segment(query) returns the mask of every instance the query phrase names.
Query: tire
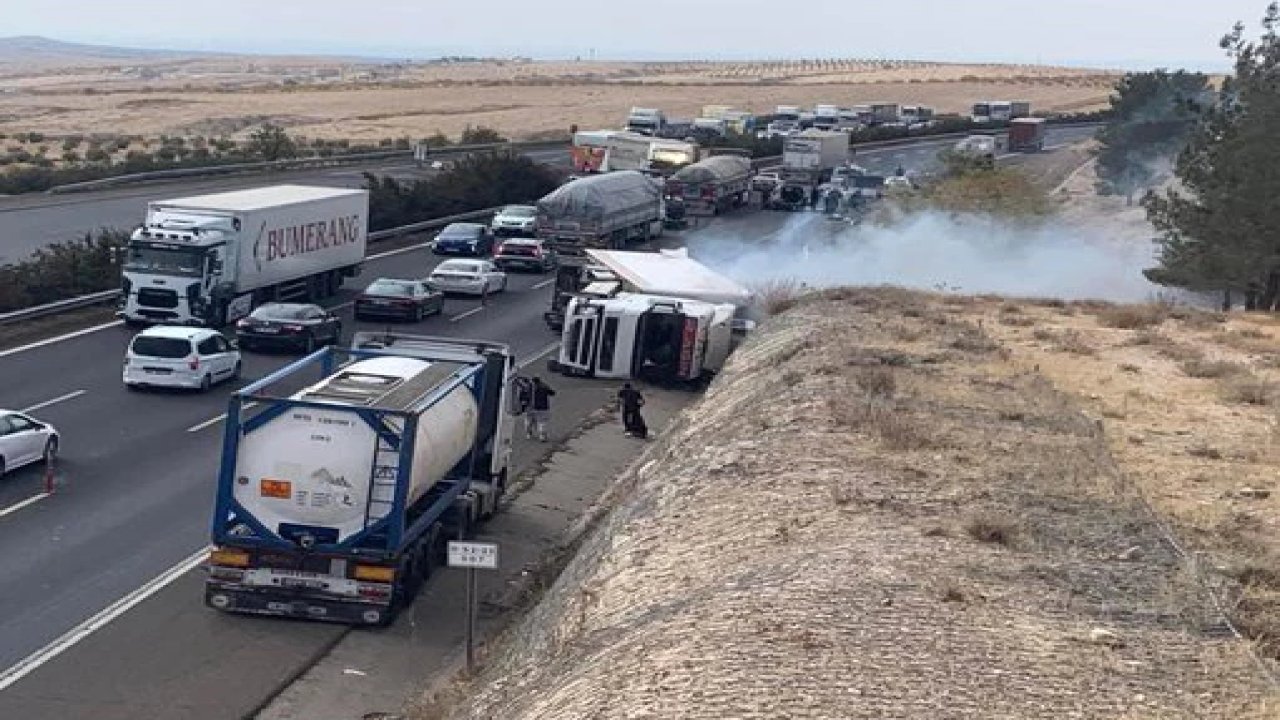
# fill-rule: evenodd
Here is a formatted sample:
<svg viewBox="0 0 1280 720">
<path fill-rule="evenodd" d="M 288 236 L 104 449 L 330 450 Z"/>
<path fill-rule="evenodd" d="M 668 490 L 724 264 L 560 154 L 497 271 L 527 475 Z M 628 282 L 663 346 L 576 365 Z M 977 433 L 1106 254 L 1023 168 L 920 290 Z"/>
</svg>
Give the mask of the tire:
<svg viewBox="0 0 1280 720">
<path fill-rule="evenodd" d="M 202 393 L 208 392 L 212 385 L 212 379 L 209 374 L 205 374 L 202 379 L 199 390 Z"/>
<path fill-rule="evenodd" d="M 306 336 L 303 345 L 303 350 L 304 354 L 309 355 L 315 351 L 316 347 L 316 340 L 314 334 L 309 332 Z"/>
<path fill-rule="evenodd" d="M 50 465 L 52 462 L 56 462 L 59 446 L 59 442 L 57 437 L 51 437 L 46 443 L 43 456 L 46 466 Z"/>
<path fill-rule="evenodd" d="M 6 469 L 4 458 L 0 455 L 0 477 L 4 476 Z"/>
<path fill-rule="evenodd" d="M 127 391 L 132 392 L 141 392 L 141 387 L 134 383 L 126 383 L 125 386 Z"/>
<path fill-rule="evenodd" d="M 420 323 L 424 318 L 424 308 L 420 305 L 415 305 L 414 312 L 413 311 L 412 321 L 416 323 Z"/>
<path fill-rule="evenodd" d="M 237 361 L 234 367 L 230 376 L 230 380 L 234 382 L 240 380 L 242 375 L 242 361 Z"/>
<path fill-rule="evenodd" d="M 331 345 L 336 346 L 341 343 L 342 331 L 342 326 L 340 323 L 336 325 L 335 324 L 334 333 L 330 342 Z"/>
<path fill-rule="evenodd" d="M 506 292 L 508 284 L 508 279 L 505 277 L 503 277 L 498 292 Z"/>
</svg>

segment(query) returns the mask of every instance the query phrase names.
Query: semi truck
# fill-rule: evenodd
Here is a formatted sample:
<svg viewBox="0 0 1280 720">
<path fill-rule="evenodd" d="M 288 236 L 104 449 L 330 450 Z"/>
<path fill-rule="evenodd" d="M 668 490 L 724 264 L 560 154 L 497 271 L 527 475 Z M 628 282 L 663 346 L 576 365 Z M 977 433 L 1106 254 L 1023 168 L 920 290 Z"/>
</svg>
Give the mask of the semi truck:
<svg viewBox="0 0 1280 720">
<path fill-rule="evenodd" d="M 290 185 L 280 185 L 148 203 L 145 222 L 129 237 L 122 269 L 122 304 L 118 315 L 129 324 L 161 323 L 219 327 L 248 315 L 254 307 L 267 301 L 284 300 L 314 301 L 334 295 L 345 279 L 359 274 L 366 254 L 369 194 L 366 190 Z"/>
<path fill-rule="evenodd" d="M 591 262 L 609 271 L 615 279 L 593 283 L 568 301 L 565 311 L 560 352 L 549 364 L 550 370 L 576 376 L 607 378 L 634 378 L 662 382 L 684 383 L 704 380 L 722 368 L 738 333 L 751 325 L 741 317 L 749 311 L 752 297 L 744 287 L 691 259 L 684 249 L 649 253 L 595 250 L 586 252 Z"/>
<path fill-rule="evenodd" d="M 850 137 L 846 132 L 809 129 L 787 138 L 784 144 L 781 176 L 782 182 L 776 193 L 778 200 L 775 204 L 794 209 L 806 202 L 812 190 L 830 179 L 833 170 L 847 162 Z"/>
<path fill-rule="evenodd" d="M 752 164 L 749 158 L 736 155 L 716 155 L 680 169 L 665 181 L 666 196 L 682 198 L 687 212 L 692 215 L 715 215 L 722 211 L 745 204 L 752 175 Z"/>
<path fill-rule="evenodd" d="M 664 213 L 663 195 L 659 182 L 638 171 L 626 170 L 576 179 L 552 191 L 537 202 L 536 236 L 543 240 L 561 256 L 581 254 L 583 249 L 593 247 L 621 248 L 632 242 L 642 242 L 662 234 Z"/>
<path fill-rule="evenodd" d="M 664 113 L 660 110 L 652 108 L 633 107 L 630 111 L 625 128 L 628 131 L 650 136 L 661 136 L 667 129 L 667 119 Z"/>
<path fill-rule="evenodd" d="M 465 538 L 476 524 L 496 513 L 508 479 L 514 412 L 510 395 L 517 368 L 511 348 L 498 343 L 386 333 L 356 333 L 350 348 L 324 348 L 233 394 L 228 406 L 212 525 L 212 548 L 206 564 L 205 604 L 219 611 L 304 618 L 351 624 L 386 625 L 410 602 L 443 558 L 447 540 Z M 303 389 L 284 395 L 279 387 Z"/>
<path fill-rule="evenodd" d="M 1021 117 L 1012 120 L 1009 125 L 1008 148 L 1010 152 L 1038 152 L 1044 149 L 1046 133 L 1046 122 L 1044 118 Z"/>
</svg>

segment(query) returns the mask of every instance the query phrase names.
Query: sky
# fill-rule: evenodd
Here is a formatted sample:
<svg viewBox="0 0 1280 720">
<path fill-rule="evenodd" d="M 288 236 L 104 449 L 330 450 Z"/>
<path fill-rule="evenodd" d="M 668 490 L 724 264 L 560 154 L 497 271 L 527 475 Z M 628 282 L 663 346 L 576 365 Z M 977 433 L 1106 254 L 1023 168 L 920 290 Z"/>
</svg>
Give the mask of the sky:
<svg viewBox="0 0 1280 720">
<path fill-rule="evenodd" d="M 543 58 L 668 59 L 889 58 L 939 61 L 1041 63 L 1131 69 L 1174 67 L 1211 71 L 1229 68 L 1217 41 L 1239 20 L 1256 31 L 1267 0 L 809 0 L 643 0 L 373 0 L 367 4 L 345 0 L 219 0 L 200 4 L 175 0 L 0 0 L 0 35 L 40 35 L 61 40 L 183 50 L 360 55 L 394 58 L 426 58 L 444 54 L 533 56 Z"/>
</svg>

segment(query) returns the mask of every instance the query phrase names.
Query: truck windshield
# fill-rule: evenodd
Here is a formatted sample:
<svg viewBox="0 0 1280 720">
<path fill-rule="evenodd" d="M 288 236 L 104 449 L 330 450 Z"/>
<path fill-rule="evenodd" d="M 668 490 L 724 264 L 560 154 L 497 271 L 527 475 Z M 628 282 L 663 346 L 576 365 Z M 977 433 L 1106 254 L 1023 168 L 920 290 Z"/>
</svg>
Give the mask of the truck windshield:
<svg viewBox="0 0 1280 720">
<path fill-rule="evenodd" d="M 131 245 L 123 269 L 131 271 L 157 273 L 168 275 L 198 277 L 202 276 L 204 253 L 194 250 L 161 248 L 143 245 Z"/>
</svg>

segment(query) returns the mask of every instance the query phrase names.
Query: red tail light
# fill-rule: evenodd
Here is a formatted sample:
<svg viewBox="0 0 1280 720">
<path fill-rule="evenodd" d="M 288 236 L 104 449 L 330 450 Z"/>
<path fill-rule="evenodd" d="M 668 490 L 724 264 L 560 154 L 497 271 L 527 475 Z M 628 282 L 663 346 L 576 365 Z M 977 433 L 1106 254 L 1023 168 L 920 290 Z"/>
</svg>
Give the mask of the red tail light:
<svg viewBox="0 0 1280 720">
<path fill-rule="evenodd" d="M 499 245 L 496 250 L 496 254 L 504 254 L 506 253 L 506 249 L 505 245 Z"/>
<path fill-rule="evenodd" d="M 298 332 L 302 330 L 302 326 L 293 324 L 287 324 L 282 327 L 287 331 L 294 332 Z"/>
<path fill-rule="evenodd" d="M 200 366 L 200 361 L 198 356 L 192 356 L 188 361 L 188 365 L 189 369 L 194 370 L 198 370 Z"/>
</svg>

